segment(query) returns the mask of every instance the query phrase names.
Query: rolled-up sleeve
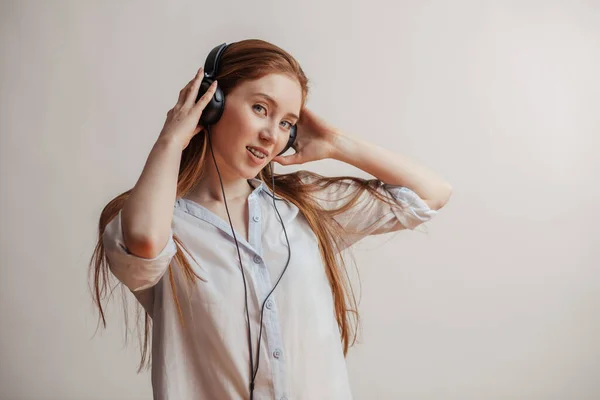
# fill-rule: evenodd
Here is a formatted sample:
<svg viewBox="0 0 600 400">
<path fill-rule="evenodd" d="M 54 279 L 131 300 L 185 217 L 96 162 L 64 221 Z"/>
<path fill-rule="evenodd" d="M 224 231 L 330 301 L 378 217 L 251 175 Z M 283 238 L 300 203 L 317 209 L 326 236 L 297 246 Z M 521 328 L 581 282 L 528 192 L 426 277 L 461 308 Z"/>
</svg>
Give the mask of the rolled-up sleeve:
<svg viewBox="0 0 600 400">
<path fill-rule="evenodd" d="M 388 204 L 365 189 L 353 206 L 347 210 L 336 214 L 334 218 L 344 230 L 344 236 L 340 242 L 341 249 L 351 246 L 366 236 L 381 234 L 407 229 L 413 230 L 417 227 L 433 218 L 438 213 L 429 207 L 420 196 L 407 187 L 383 183 L 376 190 L 385 197 L 394 199 L 397 204 L 393 205 Z M 313 197 L 321 207 L 328 210 L 339 209 L 351 200 L 355 192 L 360 189 L 356 182 L 344 180 L 322 188 L 315 192 Z M 310 175 L 303 175 L 302 179 L 306 183 L 313 181 Z"/>
<path fill-rule="evenodd" d="M 407 187 L 384 184 L 384 188 L 402 205 L 402 208 L 395 207 L 391 207 L 391 210 L 396 218 L 402 225 L 401 229 L 404 228 L 413 230 L 423 223 L 428 221 L 437 215 L 437 211 L 430 208 L 419 195 Z"/>
<path fill-rule="evenodd" d="M 121 210 L 116 217 L 112 219 L 106 227 L 102 237 L 106 256 L 111 270 L 115 277 L 125 285 L 132 291 L 138 291 L 154 286 L 162 278 L 177 250 L 172 231 L 166 245 L 157 256 L 151 259 L 139 257 L 131 253 L 125 245 L 123 237 L 121 219 Z"/>
</svg>

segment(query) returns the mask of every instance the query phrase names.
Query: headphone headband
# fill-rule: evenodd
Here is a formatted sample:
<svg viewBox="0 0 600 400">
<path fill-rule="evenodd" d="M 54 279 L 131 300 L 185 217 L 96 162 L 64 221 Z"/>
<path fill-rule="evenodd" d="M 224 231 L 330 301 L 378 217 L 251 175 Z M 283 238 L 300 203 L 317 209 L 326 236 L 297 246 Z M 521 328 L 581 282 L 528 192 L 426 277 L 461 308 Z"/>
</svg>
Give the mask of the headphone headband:
<svg viewBox="0 0 600 400">
<path fill-rule="evenodd" d="M 219 69 L 219 64 L 222 53 L 226 50 L 229 45 L 224 43 L 214 48 L 213 48 L 207 57 L 204 67 L 205 73 L 205 77 L 210 78 L 214 80 Z"/>
</svg>

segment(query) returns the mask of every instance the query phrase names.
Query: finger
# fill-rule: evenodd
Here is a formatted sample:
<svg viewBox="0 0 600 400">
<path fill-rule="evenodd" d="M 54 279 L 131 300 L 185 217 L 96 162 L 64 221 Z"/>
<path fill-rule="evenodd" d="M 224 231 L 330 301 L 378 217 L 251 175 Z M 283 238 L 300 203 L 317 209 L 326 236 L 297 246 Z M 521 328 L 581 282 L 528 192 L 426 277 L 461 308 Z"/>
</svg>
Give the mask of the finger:
<svg viewBox="0 0 600 400">
<path fill-rule="evenodd" d="M 204 129 L 204 127 L 200 125 L 199 125 L 194 129 L 193 133 L 193 137 L 194 136 L 200 132 Z"/>
<path fill-rule="evenodd" d="M 192 85 L 198 80 L 198 77 L 200 77 L 200 82 L 203 75 L 204 69 L 202 66 L 197 72 L 195 76 L 188 82 L 184 88 L 180 90 L 177 105 L 182 106 L 186 105 L 186 100 L 188 97 L 188 95 L 192 89 Z"/>
<path fill-rule="evenodd" d="M 186 96 L 184 107 L 192 108 L 194 104 L 197 97 L 199 88 L 204 77 L 204 69 L 205 68 L 201 67 L 192 81 L 190 82 Z"/>
<path fill-rule="evenodd" d="M 204 109 L 210 100 L 213 96 L 216 90 L 217 86 L 217 81 L 214 81 L 209 87 L 207 91 L 196 103 L 193 107 L 192 110 L 197 113 L 201 114 L 201 113 Z"/>
<path fill-rule="evenodd" d="M 285 166 L 289 165 L 298 164 L 300 160 L 300 158 L 296 156 L 299 153 L 294 153 L 294 154 L 286 156 L 278 156 L 273 158 L 273 161 Z"/>
</svg>

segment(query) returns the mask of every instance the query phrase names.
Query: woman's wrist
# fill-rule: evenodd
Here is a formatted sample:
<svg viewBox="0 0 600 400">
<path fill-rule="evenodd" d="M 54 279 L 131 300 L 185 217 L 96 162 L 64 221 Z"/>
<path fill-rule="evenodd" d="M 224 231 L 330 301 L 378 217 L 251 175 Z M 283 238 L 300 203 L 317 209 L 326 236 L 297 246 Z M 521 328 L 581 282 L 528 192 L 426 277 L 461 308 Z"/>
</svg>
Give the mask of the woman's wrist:
<svg viewBox="0 0 600 400">
<path fill-rule="evenodd" d="M 172 135 L 165 135 L 161 133 L 161 134 L 155 143 L 155 146 L 160 147 L 172 148 L 177 149 L 182 152 L 185 148 L 187 146 L 184 146 L 180 139 L 179 139 Z"/>
</svg>

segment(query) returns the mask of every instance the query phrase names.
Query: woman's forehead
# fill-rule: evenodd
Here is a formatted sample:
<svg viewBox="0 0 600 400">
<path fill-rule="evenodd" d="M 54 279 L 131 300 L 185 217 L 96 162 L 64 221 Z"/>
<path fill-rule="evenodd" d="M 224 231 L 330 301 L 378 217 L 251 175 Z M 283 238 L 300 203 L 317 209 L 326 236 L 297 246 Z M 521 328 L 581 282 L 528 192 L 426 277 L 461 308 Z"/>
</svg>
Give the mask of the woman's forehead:
<svg viewBox="0 0 600 400">
<path fill-rule="evenodd" d="M 283 74 L 269 74 L 256 80 L 246 81 L 241 84 L 235 89 L 239 89 L 239 93 L 245 96 L 258 96 L 262 94 L 272 98 L 279 106 L 289 109 L 288 111 L 299 111 L 302 104 L 302 89 L 298 80 Z"/>
</svg>

